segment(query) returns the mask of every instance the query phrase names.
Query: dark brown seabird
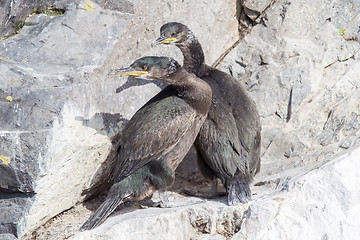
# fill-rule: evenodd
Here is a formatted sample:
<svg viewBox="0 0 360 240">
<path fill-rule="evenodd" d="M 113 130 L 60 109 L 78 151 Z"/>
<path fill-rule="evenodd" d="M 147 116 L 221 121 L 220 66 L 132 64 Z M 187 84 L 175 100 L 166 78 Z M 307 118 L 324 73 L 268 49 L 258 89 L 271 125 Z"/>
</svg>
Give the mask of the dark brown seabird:
<svg viewBox="0 0 360 240">
<path fill-rule="evenodd" d="M 110 74 L 116 74 L 139 77 L 150 80 L 158 80 L 171 84 L 150 100 L 139 110 L 135 114 L 126 125 L 122 133 L 118 153 L 114 160 L 115 162 L 112 177 L 114 183 L 110 189 L 107 198 L 96 211 L 82 226 L 79 230 L 90 230 L 101 224 L 121 203 L 131 200 L 141 200 L 159 190 L 161 202 L 166 206 L 168 202 L 165 192 L 166 188 L 173 183 L 176 169 L 192 145 L 207 115 L 211 102 L 212 91 L 208 84 L 194 75 L 187 72 L 172 58 L 162 57 L 145 57 L 135 61 L 130 67 L 111 71 Z"/>
<path fill-rule="evenodd" d="M 248 202 L 251 198 L 251 191 L 249 185 L 253 179 L 254 175 L 259 172 L 260 168 L 261 129 L 260 118 L 255 103 L 251 98 L 244 87 L 230 75 L 206 65 L 202 48 L 200 44 L 192 32 L 186 25 L 175 22 L 171 22 L 162 26 L 160 30 L 160 37 L 152 43 L 155 44 L 173 44 L 178 47 L 182 51 L 184 58 L 183 68 L 187 71 L 194 74 L 205 81 L 211 86 L 213 93 L 212 103 L 206 120 L 200 131 L 198 136 L 195 142 L 195 146 L 198 152 L 198 161 L 199 167 L 204 176 L 209 179 L 219 178 L 225 187 L 227 192 L 229 205 Z"/>
</svg>

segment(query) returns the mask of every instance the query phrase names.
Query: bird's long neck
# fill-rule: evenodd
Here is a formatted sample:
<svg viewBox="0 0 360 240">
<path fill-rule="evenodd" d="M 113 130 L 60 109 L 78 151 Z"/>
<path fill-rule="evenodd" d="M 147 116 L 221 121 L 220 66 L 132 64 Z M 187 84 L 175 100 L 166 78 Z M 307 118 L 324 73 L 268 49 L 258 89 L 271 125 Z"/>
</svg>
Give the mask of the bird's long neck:
<svg viewBox="0 0 360 240">
<path fill-rule="evenodd" d="M 194 73 L 196 76 L 201 77 L 205 75 L 206 75 L 207 69 L 205 62 L 204 54 L 201 45 L 192 33 L 190 33 L 188 37 L 188 40 L 186 41 L 181 44 L 177 45 L 179 47 L 183 54 L 184 58 L 183 68 L 190 73 Z"/>
<path fill-rule="evenodd" d="M 207 114 L 211 103 L 212 95 L 212 91 L 209 85 L 204 81 L 190 73 L 189 73 L 183 69 L 180 69 L 171 76 L 172 80 L 171 83 L 177 92 L 178 96 L 183 99 L 187 102 L 195 109 L 199 111 L 200 113 Z"/>
</svg>

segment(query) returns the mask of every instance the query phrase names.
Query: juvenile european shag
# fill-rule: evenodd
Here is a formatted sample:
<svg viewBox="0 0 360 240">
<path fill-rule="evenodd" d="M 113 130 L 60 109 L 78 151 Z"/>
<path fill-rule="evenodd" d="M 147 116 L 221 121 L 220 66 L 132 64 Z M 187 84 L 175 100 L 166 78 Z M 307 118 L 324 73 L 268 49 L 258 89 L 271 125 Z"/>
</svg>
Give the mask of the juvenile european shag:
<svg viewBox="0 0 360 240">
<path fill-rule="evenodd" d="M 200 131 L 195 143 L 195 146 L 198 152 L 198 159 L 199 167 L 205 177 L 211 179 L 215 176 L 221 180 L 227 191 L 229 205 L 233 205 L 239 202 L 245 203 L 251 199 L 251 191 L 249 185 L 252 180 L 254 175 L 260 171 L 260 153 L 261 131 L 260 118 L 255 103 L 250 97 L 244 87 L 231 76 L 221 71 L 206 65 L 202 48 L 200 44 L 190 29 L 181 23 L 171 22 L 162 26 L 160 30 L 160 37 L 153 42 L 156 44 L 174 44 L 182 51 L 184 58 L 183 68 L 201 78 L 211 86 L 213 93 L 212 103 L 206 120 Z"/>
<path fill-rule="evenodd" d="M 172 58 L 162 57 L 145 57 L 135 61 L 130 67 L 111 71 L 111 74 L 134 76 L 150 80 L 160 80 L 171 84 L 145 104 L 129 121 L 122 132 L 118 153 L 114 160 L 115 162 L 112 172 L 114 183 L 110 189 L 107 198 L 96 211 L 83 225 L 79 230 L 89 230 L 98 226 L 122 203 L 129 200 L 140 200 L 150 195 L 158 189 L 161 200 L 165 205 L 168 201 L 165 194 L 165 189 L 173 183 L 176 169 L 192 145 L 205 119 L 211 104 L 212 92 L 208 84 L 194 75 L 187 72 Z"/>
</svg>

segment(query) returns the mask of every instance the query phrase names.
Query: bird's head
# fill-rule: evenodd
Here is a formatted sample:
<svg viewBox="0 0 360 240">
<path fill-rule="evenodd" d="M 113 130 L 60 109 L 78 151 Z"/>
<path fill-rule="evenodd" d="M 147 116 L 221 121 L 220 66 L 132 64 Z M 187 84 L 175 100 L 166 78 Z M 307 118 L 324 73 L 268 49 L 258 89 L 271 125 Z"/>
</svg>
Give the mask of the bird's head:
<svg viewBox="0 0 360 240">
<path fill-rule="evenodd" d="M 194 38 L 194 36 L 190 29 L 185 25 L 181 23 L 175 22 L 171 22 L 164 24 L 160 29 L 160 37 L 153 42 L 152 45 L 165 44 L 170 44 L 181 45 L 187 42 L 191 42 Z"/>
<path fill-rule="evenodd" d="M 176 72 L 181 66 L 172 58 L 166 57 L 162 57 L 148 56 L 138 59 L 134 62 L 127 68 L 116 69 L 109 72 L 110 75 L 121 75 L 132 76 L 142 78 L 148 80 L 159 80 L 163 81 L 168 82 L 167 77 Z"/>
</svg>

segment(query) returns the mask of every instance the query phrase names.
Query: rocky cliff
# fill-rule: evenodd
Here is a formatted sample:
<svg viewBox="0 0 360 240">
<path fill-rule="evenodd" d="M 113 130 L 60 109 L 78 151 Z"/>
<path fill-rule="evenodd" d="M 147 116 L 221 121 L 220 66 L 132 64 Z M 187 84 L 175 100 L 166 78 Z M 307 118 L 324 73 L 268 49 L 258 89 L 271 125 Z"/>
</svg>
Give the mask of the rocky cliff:
<svg viewBox="0 0 360 240">
<path fill-rule="evenodd" d="M 97 1 L 32 1 L 21 0 L 0 2 L 1 41 L 0 51 L 0 239 L 251 239 L 359 239 L 360 189 L 359 185 L 360 155 L 360 69 L 359 54 L 360 2 L 356 0 L 314 1 L 296 0 L 156 1 L 145 0 Z M 161 89 L 163 85 L 140 80 L 107 76 L 109 69 L 126 66 L 137 58 L 147 55 L 160 55 L 171 56 L 182 62 L 182 57 L 179 50 L 171 46 L 150 47 L 151 42 L 158 36 L 160 25 L 170 21 L 178 21 L 189 25 L 203 46 L 207 63 L 232 75 L 246 87 L 257 104 L 263 126 L 262 139 L 262 169 L 252 185 L 253 201 L 245 205 L 227 207 L 223 198 L 170 209 L 139 209 L 137 204 L 130 204 L 114 214 L 101 226 L 93 231 L 80 233 L 76 230 L 98 204 L 97 199 L 81 204 L 87 198 L 106 188 L 106 176 L 116 145 L 116 140 L 123 126 L 136 110 Z M 185 188 L 206 193 L 207 184 L 197 172 L 193 155 L 189 155 L 178 171 L 178 181 L 170 193 L 173 201 L 181 203 L 200 199 L 184 197 L 180 190 Z"/>
</svg>

